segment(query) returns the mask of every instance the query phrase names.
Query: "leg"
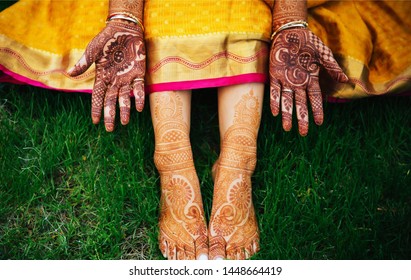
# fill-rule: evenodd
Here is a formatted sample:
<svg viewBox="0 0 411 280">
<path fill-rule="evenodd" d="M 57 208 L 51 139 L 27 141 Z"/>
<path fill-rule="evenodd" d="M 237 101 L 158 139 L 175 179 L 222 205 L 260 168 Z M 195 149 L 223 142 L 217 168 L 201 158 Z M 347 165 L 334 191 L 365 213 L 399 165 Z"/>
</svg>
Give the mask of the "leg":
<svg viewBox="0 0 411 280">
<path fill-rule="evenodd" d="M 256 141 L 261 118 L 264 84 L 245 84 L 221 88 L 218 93 L 219 111 L 219 120 L 221 139 L 221 152 L 218 160 L 213 169 L 215 173 L 215 180 L 212 212 L 209 227 L 209 259 L 215 259 L 225 258 L 232 259 L 243 259 L 248 258 L 259 250 L 259 233 L 252 200 L 251 177 L 254 171 L 256 163 Z"/>
<path fill-rule="evenodd" d="M 194 166 L 189 136 L 190 125 L 191 91 L 179 91 L 177 92 L 167 92 L 151 93 L 150 98 L 150 103 L 155 136 L 155 146 L 154 161 L 160 175 L 161 187 L 160 213 L 159 224 L 160 231 L 159 238 L 160 248 L 164 256 L 170 259 L 200 259 L 208 257 L 208 242 L 206 225 L 198 178 Z"/>
</svg>

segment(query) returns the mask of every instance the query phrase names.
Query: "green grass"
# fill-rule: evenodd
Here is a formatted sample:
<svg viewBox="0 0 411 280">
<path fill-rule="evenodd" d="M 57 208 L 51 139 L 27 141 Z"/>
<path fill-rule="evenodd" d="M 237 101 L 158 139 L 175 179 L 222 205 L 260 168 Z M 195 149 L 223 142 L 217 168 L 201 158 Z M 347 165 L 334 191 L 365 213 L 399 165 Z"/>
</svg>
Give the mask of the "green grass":
<svg viewBox="0 0 411 280">
<path fill-rule="evenodd" d="M 3 85 L 0 91 L 0 259 L 162 259 L 157 243 L 158 227 L 159 178 L 152 159 L 154 138 L 148 105 L 142 113 L 132 112 L 130 124 L 124 128 L 118 124 L 114 133 L 106 133 L 103 125 L 93 126 L 90 119 L 90 95 L 54 92 L 25 86 Z M 392 97 L 372 98 L 344 104 L 325 104 L 325 122 L 320 128 L 311 123 L 309 135 L 305 138 L 298 136 L 296 127 L 288 133 L 282 131 L 280 119 L 271 116 L 266 95 L 258 146 L 258 163 L 254 178 L 254 201 L 261 231 L 261 251 L 253 258 L 258 259 L 411 259 L 411 151 L 409 147 L 411 136 L 411 99 L 407 97 Z M 215 92 L 204 90 L 193 94 L 192 139 L 196 166 L 202 187 L 207 217 L 210 213 L 213 184 L 210 169 L 219 152 L 218 118 Z"/>
</svg>

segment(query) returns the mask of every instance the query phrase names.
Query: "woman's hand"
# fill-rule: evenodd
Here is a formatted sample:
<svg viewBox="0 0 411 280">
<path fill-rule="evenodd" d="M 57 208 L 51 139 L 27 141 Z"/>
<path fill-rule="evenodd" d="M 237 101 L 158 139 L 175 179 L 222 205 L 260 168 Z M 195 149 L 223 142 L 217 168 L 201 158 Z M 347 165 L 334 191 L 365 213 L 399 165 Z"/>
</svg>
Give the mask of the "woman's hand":
<svg viewBox="0 0 411 280">
<path fill-rule="evenodd" d="M 293 98 L 295 99 L 296 111 L 300 136 L 305 136 L 308 132 L 308 118 L 307 95 L 310 101 L 313 113 L 315 123 L 320 126 L 323 121 L 323 116 L 322 97 L 319 82 L 319 78 L 320 64 L 324 67 L 333 79 L 339 82 L 348 82 L 348 78 L 344 73 L 334 58 L 330 49 L 313 33 L 307 29 L 287 29 L 282 31 L 276 35 L 272 44 L 270 55 L 270 105 L 272 113 L 275 117 L 279 114 L 281 102 L 282 120 L 284 130 L 289 131 L 292 126 Z"/>
<path fill-rule="evenodd" d="M 146 55 L 142 29 L 137 25 L 116 21 L 110 21 L 104 29 L 89 43 L 84 54 L 77 64 L 71 69 L 68 72 L 70 76 L 76 76 L 82 74 L 94 63 L 96 64 L 96 75 L 92 95 L 92 119 L 94 124 L 99 123 L 102 110 L 104 106 L 104 121 L 106 130 L 110 132 L 114 130 L 117 98 L 119 102 L 121 123 L 124 125 L 129 122 L 130 110 L 130 92 L 132 91 L 135 98 L 135 103 L 136 109 L 140 112 L 143 110 L 145 97 L 144 89 L 145 61 Z"/>
</svg>

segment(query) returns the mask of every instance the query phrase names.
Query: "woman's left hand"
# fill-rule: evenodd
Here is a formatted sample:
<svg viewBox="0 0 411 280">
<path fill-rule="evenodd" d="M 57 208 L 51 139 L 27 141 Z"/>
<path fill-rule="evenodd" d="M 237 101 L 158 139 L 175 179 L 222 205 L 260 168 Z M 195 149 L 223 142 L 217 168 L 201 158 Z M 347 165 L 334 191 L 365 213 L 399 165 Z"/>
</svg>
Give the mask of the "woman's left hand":
<svg viewBox="0 0 411 280">
<path fill-rule="evenodd" d="M 320 64 L 324 67 L 333 79 L 338 82 L 348 82 L 348 78 L 335 60 L 331 51 L 314 33 L 307 29 L 287 29 L 282 31 L 275 37 L 271 47 L 270 58 L 270 105 L 273 116 L 278 116 L 281 106 L 282 116 L 282 122 L 284 130 L 289 131 L 292 126 L 293 100 L 295 98 L 296 109 L 299 131 L 300 135 L 305 136 L 308 132 L 308 118 L 307 95 L 310 101 L 313 113 L 315 123 L 320 126 L 323 121 L 323 115 L 322 96 L 319 84 L 319 78 Z"/>
<path fill-rule="evenodd" d="M 144 79 L 146 63 L 146 54 L 142 28 L 135 24 L 118 21 L 110 21 L 107 25 L 88 45 L 84 54 L 77 64 L 67 73 L 71 76 L 77 76 L 83 73 L 95 62 L 96 69 L 95 81 L 92 94 L 92 119 L 95 124 L 99 123 L 102 111 L 104 107 L 104 121 L 107 131 L 113 131 L 115 120 L 117 99 L 120 107 L 120 118 L 123 125 L 129 123 L 130 109 L 130 93 L 132 92 L 135 97 L 136 109 L 141 112 L 143 109 L 145 100 L 144 87 Z"/>
</svg>

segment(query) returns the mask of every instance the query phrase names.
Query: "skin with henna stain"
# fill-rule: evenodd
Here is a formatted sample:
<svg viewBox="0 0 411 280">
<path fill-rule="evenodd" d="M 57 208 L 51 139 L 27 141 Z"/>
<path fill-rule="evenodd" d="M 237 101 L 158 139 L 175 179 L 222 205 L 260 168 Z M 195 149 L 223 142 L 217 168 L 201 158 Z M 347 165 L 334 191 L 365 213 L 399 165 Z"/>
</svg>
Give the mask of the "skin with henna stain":
<svg viewBox="0 0 411 280">
<path fill-rule="evenodd" d="M 155 135 L 155 147 L 154 162 L 160 174 L 161 184 L 160 216 L 159 223 L 160 230 L 159 239 L 160 249 L 164 256 L 170 259 L 208 259 L 208 243 L 207 232 L 199 182 L 194 165 L 189 135 L 189 121 L 184 119 L 183 115 L 187 113 L 182 102 L 189 103 L 187 97 L 190 93 L 180 92 L 163 92 L 150 95 L 150 103 L 152 107 L 152 116 Z"/>
<path fill-rule="evenodd" d="M 259 251 L 259 232 L 252 197 L 251 177 L 255 169 L 257 158 L 257 138 L 262 110 L 263 84 L 243 84 L 219 88 L 219 113 L 221 141 L 221 153 L 213 168 L 214 190 L 212 211 L 208 228 L 206 224 L 199 182 L 195 169 L 189 136 L 190 130 L 191 91 L 159 92 L 150 94 L 150 102 L 155 138 L 154 162 L 160 174 L 161 188 L 159 229 L 159 247 L 164 256 L 169 259 L 247 259 Z M 136 110 L 142 111 L 145 103 L 144 82 L 146 63 L 143 23 L 143 0 L 109 0 L 109 20 L 105 28 L 89 43 L 84 54 L 77 64 L 67 73 L 72 76 L 82 75 L 94 62 L 96 66 L 96 76 L 92 96 L 92 119 L 95 124 L 99 122 L 103 110 L 106 130 L 113 131 L 115 126 L 116 104 L 119 103 L 121 124 L 128 124 L 130 114 L 130 93 L 134 93 Z M 281 109 L 283 128 L 287 131 L 291 129 L 294 101 L 298 121 L 299 133 L 305 136 L 308 132 L 308 115 L 307 99 L 310 101 L 315 123 L 319 125 L 323 122 L 322 97 L 318 78 L 320 67 L 324 67 L 336 81 L 347 82 L 348 78 L 340 68 L 331 51 L 315 34 L 304 28 L 290 28 L 279 31 L 274 37 L 271 47 L 269 63 L 270 85 L 270 106 L 273 115 L 278 115 Z M 307 20 L 307 6 L 305 0 L 275 0 L 273 10 L 273 31 L 288 23 Z M 274 1 L 264 0 L 269 4 Z"/>
<path fill-rule="evenodd" d="M 92 94 L 92 119 L 94 124 L 99 123 L 101 116 L 101 112 L 104 106 L 104 121 L 106 130 L 110 132 L 114 130 L 116 106 L 118 99 L 120 110 L 120 118 L 123 125 L 129 122 L 130 109 L 131 105 L 130 100 L 131 91 L 135 97 L 135 106 L 138 111 L 142 111 L 144 104 L 144 79 L 146 64 L 146 52 L 142 27 L 126 20 L 114 20 L 108 22 L 106 26 L 88 45 L 84 54 L 77 64 L 67 72 L 71 76 L 77 76 L 83 73 L 95 62 L 96 68 L 96 76 Z M 110 1 L 110 14 L 121 11 L 142 18 L 142 11 L 143 1 Z M 141 12 L 133 12 L 138 10 L 129 10 L 136 7 L 140 7 Z"/>
<path fill-rule="evenodd" d="M 308 132 L 308 118 L 307 95 L 308 95 L 316 124 L 321 125 L 323 121 L 323 117 L 322 96 L 319 84 L 319 77 L 320 66 L 324 67 L 333 79 L 339 82 L 348 82 L 348 78 L 335 60 L 331 51 L 314 33 L 307 29 L 294 28 L 280 31 L 274 38 L 270 53 L 269 69 L 270 75 L 270 105 L 272 113 L 276 117 L 279 113 L 281 108 L 283 128 L 287 131 L 291 130 L 293 109 L 293 100 L 295 100 L 295 104 L 299 130 L 300 135 L 305 136 Z M 281 25 L 291 22 L 301 20 L 306 22 L 306 1 L 300 1 L 298 0 L 292 1 L 279 0 L 275 2 L 273 14 L 273 30 L 277 30 Z"/>
<path fill-rule="evenodd" d="M 251 179 L 256 163 L 256 144 L 261 115 L 260 102 L 251 89 L 249 93 L 243 94 L 241 99 L 235 106 L 235 113 L 232 125 L 228 127 L 222 140 L 221 151 L 218 161 L 215 166 L 215 180 L 212 212 L 209 225 L 209 259 L 245 259 L 255 254 L 259 249 L 259 232 L 252 199 L 252 188 Z"/>
</svg>

